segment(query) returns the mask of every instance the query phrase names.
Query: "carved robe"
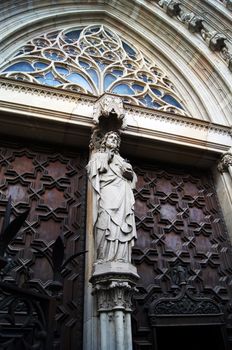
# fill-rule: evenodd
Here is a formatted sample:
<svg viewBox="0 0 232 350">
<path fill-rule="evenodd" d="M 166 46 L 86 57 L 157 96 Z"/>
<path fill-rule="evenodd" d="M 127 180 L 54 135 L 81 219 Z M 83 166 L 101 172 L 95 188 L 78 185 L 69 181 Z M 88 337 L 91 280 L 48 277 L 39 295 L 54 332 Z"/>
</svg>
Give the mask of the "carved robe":
<svg viewBox="0 0 232 350">
<path fill-rule="evenodd" d="M 131 251 L 136 235 L 136 231 L 134 215 L 134 197 L 132 189 L 134 188 L 137 178 L 134 172 L 132 182 L 123 176 L 122 166 L 127 164 L 121 156 L 117 154 L 112 154 L 105 152 L 98 152 L 93 155 L 87 166 L 87 170 L 89 178 L 94 190 L 93 201 L 94 227 L 96 254 L 96 259 L 98 262 L 102 261 L 114 261 L 131 262 Z"/>
</svg>

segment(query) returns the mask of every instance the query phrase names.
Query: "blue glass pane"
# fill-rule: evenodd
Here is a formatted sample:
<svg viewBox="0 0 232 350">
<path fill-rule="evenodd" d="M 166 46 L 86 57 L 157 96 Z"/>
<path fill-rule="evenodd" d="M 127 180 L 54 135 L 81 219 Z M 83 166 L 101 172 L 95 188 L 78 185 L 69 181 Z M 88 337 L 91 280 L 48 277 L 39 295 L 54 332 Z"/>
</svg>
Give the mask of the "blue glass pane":
<svg viewBox="0 0 232 350">
<path fill-rule="evenodd" d="M 47 35 L 48 40 L 49 39 L 55 39 L 57 36 L 59 32 L 60 31 L 57 31 L 49 33 Z"/>
<path fill-rule="evenodd" d="M 104 91 L 108 90 L 107 89 L 110 85 L 110 84 L 116 80 L 116 77 L 110 74 L 107 74 L 104 79 Z"/>
<path fill-rule="evenodd" d="M 92 28 L 91 31 L 93 33 L 95 33 L 99 31 L 100 29 L 100 27 L 94 27 L 96 28 Z"/>
<path fill-rule="evenodd" d="M 84 67 L 82 68 L 87 68 L 87 69 L 91 66 L 89 64 L 84 61 L 80 60 L 79 61 L 80 66 Z"/>
<path fill-rule="evenodd" d="M 155 109 L 157 109 L 162 106 L 156 102 L 153 102 L 153 108 Z"/>
<path fill-rule="evenodd" d="M 141 79 L 145 82 L 152 83 L 153 81 L 153 79 L 145 74 L 140 74 L 138 75 L 140 79 Z"/>
<path fill-rule="evenodd" d="M 105 31 L 109 37 L 110 36 L 112 39 L 113 37 L 113 36 L 109 31 Z"/>
<path fill-rule="evenodd" d="M 56 79 L 54 75 L 50 72 L 46 74 L 45 77 L 46 81 L 45 79 L 45 84 L 51 86 L 56 86 L 62 84 L 61 82 Z"/>
<path fill-rule="evenodd" d="M 45 56 L 48 58 L 52 60 L 59 61 L 65 60 L 64 59 L 63 55 L 58 53 L 59 52 L 52 51 L 54 52 L 45 52 Z"/>
<path fill-rule="evenodd" d="M 121 77 L 123 74 L 123 70 L 115 69 L 112 71 L 112 74 L 117 75 L 115 76 Z"/>
<path fill-rule="evenodd" d="M 148 95 L 147 95 L 142 99 L 139 100 L 148 107 L 153 108 L 153 102 L 152 98 Z"/>
<path fill-rule="evenodd" d="M 90 35 L 99 31 L 100 27 L 96 27 L 94 28 L 89 29 L 86 33 L 85 31 L 85 35 Z"/>
<path fill-rule="evenodd" d="M 66 79 L 68 79 L 70 81 L 75 83 L 79 85 L 85 89 L 91 92 L 93 92 L 91 87 L 86 79 L 81 75 L 77 73 L 73 73 L 66 77 Z"/>
<path fill-rule="evenodd" d="M 133 84 L 132 86 L 134 90 L 139 92 L 144 90 L 144 87 L 140 85 L 136 84 Z"/>
<path fill-rule="evenodd" d="M 93 69 L 89 69 L 88 72 L 91 77 L 93 80 L 96 86 L 98 87 L 99 81 L 98 80 L 98 76 L 95 70 Z"/>
<path fill-rule="evenodd" d="M 27 53 L 28 53 L 34 50 L 34 46 L 30 45 L 29 45 L 22 47 L 19 52 L 18 52 L 13 56 L 15 57 L 22 54 Z"/>
<path fill-rule="evenodd" d="M 134 60 L 136 57 L 136 53 L 129 45 L 122 41 L 123 47 L 127 53 L 129 57 L 133 58 Z"/>
<path fill-rule="evenodd" d="M 66 42 L 71 43 L 77 41 L 79 39 L 81 31 L 82 31 L 82 29 L 80 30 L 74 30 L 67 33 L 65 33 L 65 37 L 64 37 Z"/>
<path fill-rule="evenodd" d="M 57 64 L 55 67 L 58 73 L 63 74 L 61 75 L 65 75 L 69 73 L 69 70 L 61 66 L 57 66 Z"/>
<path fill-rule="evenodd" d="M 95 59 L 95 61 L 98 65 L 101 70 L 104 70 L 107 65 L 108 64 L 106 64 L 101 61 L 97 59 Z"/>
<path fill-rule="evenodd" d="M 2 72 L 14 71 L 21 72 L 33 72 L 34 70 L 34 69 L 31 64 L 30 64 L 27 62 L 21 61 L 23 62 L 19 62 L 10 66 Z"/>
<path fill-rule="evenodd" d="M 117 86 L 113 88 L 112 93 L 127 95 L 134 95 L 134 92 L 128 85 L 124 84 L 121 84 L 117 85 Z"/>
<path fill-rule="evenodd" d="M 40 82 L 42 84 L 50 86 L 57 86 L 62 84 L 62 82 L 58 81 L 50 71 L 49 73 L 44 76 L 45 77 L 41 76 L 35 76 L 36 80 Z"/>
<path fill-rule="evenodd" d="M 43 69 L 49 66 L 48 65 L 48 64 L 41 62 L 35 62 L 34 65 L 35 68 L 38 69 Z"/>
<path fill-rule="evenodd" d="M 154 93 L 158 96 L 161 96 L 162 94 L 162 92 L 161 91 L 157 89 L 152 87 L 151 89 L 153 93 Z"/>
<path fill-rule="evenodd" d="M 150 108 L 155 108 L 155 109 L 160 107 L 161 105 L 157 103 L 154 101 L 153 100 L 151 97 L 152 96 L 147 95 L 142 99 L 139 100 L 146 106 Z"/>
<path fill-rule="evenodd" d="M 162 97 L 162 101 L 163 100 L 168 103 L 179 108 L 183 109 L 183 108 L 179 102 L 173 97 L 170 95 L 165 95 Z"/>
</svg>

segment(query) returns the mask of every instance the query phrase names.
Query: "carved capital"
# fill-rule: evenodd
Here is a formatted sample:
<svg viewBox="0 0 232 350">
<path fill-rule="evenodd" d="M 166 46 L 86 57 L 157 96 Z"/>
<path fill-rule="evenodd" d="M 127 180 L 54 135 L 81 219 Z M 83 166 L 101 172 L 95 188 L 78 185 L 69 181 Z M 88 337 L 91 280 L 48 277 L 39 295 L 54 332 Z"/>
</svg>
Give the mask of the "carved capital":
<svg viewBox="0 0 232 350">
<path fill-rule="evenodd" d="M 112 275 L 107 278 L 101 278 L 94 281 L 94 293 L 97 298 L 97 308 L 98 312 L 109 312 L 115 310 L 122 310 L 132 312 L 132 296 L 137 290 L 133 281 L 129 280 L 130 279 L 125 280 L 123 276 L 116 276 L 118 277 Z"/>
<path fill-rule="evenodd" d="M 224 154 L 223 155 L 220 161 L 219 160 L 218 168 L 219 172 L 221 172 L 222 173 L 227 171 L 229 166 L 232 166 L 232 153 L 228 152 Z"/>
</svg>

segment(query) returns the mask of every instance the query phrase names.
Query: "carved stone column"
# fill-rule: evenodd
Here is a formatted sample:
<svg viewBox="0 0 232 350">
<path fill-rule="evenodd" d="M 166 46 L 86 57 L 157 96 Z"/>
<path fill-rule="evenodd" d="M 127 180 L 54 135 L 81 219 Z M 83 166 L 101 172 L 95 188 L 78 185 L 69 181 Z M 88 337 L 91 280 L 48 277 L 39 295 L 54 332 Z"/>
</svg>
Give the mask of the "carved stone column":
<svg viewBox="0 0 232 350">
<path fill-rule="evenodd" d="M 231 216 L 232 208 L 232 152 L 225 152 L 222 156 L 217 166 L 216 170 L 216 166 L 213 172 L 214 174 L 215 185 L 217 193 L 224 216 L 227 227 L 228 233 L 232 244 L 232 214 Z"/>
<path fill-rule="evenodd" d="M 135 267 L 131 265 L 126 266 L 122 263 L 106 263 L 96 268 L 91 281 L 94 287 L 94 291 L 93 293 L 97 302 L 97 311 L 99 315 L 100 339 L 100 345 L 99 349 L 104 350 L 132 350 L 131 316 L 132 309 L 131 306 L 131 298 L 136 290 L 135 285 L 138 278 Z"/>
<path fill-rule="evenodd" d="M 86 308 L 90 310 L 86 318 L 86 343 L 85 350 L 132 350 L 131 308 L 132 297 L 136 290 L 136 283 L 139 278 L 136 268 L 131 262 L 131 250 L 137 235 L 133 211 L 134 201 L 133 190 L 137 177 L 128 161 L 122 158 L 119 153 L 120 137 L 121 132 L 126 126 L 122 99 L 105 93 L 97 102 L 94 109 L 93 120 L 94 124 L 90 144 L 91 155 L 87 168 L 89 180 L 88 223 L 88 240 L 91 251 L 87 269 L 91 274 L 89 281 L 92 286 L 92 299 L 89 293 L 86 299 Z M 90 289 L 88 286 L 88 294 Z"/>
</svg>

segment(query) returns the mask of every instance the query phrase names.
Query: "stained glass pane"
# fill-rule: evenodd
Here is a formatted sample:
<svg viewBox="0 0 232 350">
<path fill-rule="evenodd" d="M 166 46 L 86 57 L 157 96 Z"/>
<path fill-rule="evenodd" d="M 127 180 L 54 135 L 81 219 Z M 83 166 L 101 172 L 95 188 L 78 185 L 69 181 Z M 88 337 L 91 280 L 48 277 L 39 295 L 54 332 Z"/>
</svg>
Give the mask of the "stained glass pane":
<svg viewBox="0 0 232 350">
<path fill-rule="evenodd" d="M 89 69 L 88 72 L 91 77 L 92 78 L 94 82 L 97 87 L 99 86 L 99 82 L 97 72 L 93 69 Z"/>
<path fill-rule="evenodd" d="M 133 84 L 132 86 L 134 90 L 140 92 L 144 90 L 144 87 L 141 85 L 137 84 Z"/>
<path fill-rule="evenodd" d="M 53 74 L 53 73 L 50 72 L 48 73 L 44 76 L 36 76 L 36 79 L 43 84 L 51 86 L 58 86 L 62 84 L 59 80 L 57 80 Z"/>
<path fill-rule="evenodd" d="M 73 73 L 69 75 L 66 78 L 70 81 L 75 83 L 79 85 L 90 92 L 94 92 L 93 91 L 88 82 L 83 76 L 77 73 Z"/>
<path fill-rule="evenodd" d="M 143 99 L 141 99 L 139 100 L 143 103 L 142 104 L 150 108 L 157 108 L 161 107 L 161 105 L 152 99 L 150 95 L 147 94 Z"/>
<path fill-rule="evenodd" d="M 79 64 L 84 68 L 87 68 L 87 70 L 90 66 L 88 63 L 81 60 L 79 60 Z"/>
<path fill-rule="evenodd" d="M 126 84 L 121 84 L 117 85 L 117 86 L 113 88 L 112 92 L 117 94 L 126 95 L 134 95 L 134 91 Z"/>
<path fill-rule="evenodd" d="M 2 72 L 16 71 L 21 72 L 33 72 L 34 70 L 34 69 L 31 64 L 27 63 L 29 62 L 21 61 L 23 62 L 19 62 L 10 66 Z"/>
<path fill-rule="evenodd" d="M 57 71 L 57 72 L 63 75 L 67 75 L 69 72 L 69 70 L 63 67 L 55 65 L 57 66 L 55 66 Z"/>
<path fill-rule="evenodd" d="M 130 58 L 135 59 L 136 57 L 136 53 L 132 48 L 132 47 L 127 44 L 123 41 L 122 42 L 123 48 L 124 48 Z"/>
<path fill-rule="evenodd" d="M 123 70 L 118 69 L 114 69 L 113 71 L 112 69 L 112 74 L 117 75 L 115 76 L 121 77 L 123 74 Z"/>
<path fill-rule="evenodd" d="M 47 64 L 43 62 L 35 62 L 34 65 L 35 68 L 38 69 L 43 69 L 49 66 L 47 65 L 49 64 Z"/>
<path fill-rule="evenodd" d="M 52 60 L 57 61 L 62 61 L 64 60 L 64 56 L 61 52 L 55 51 L 46 51 L 45 54 L 46 57 Z"/>
<path fill-rule="evenodd" d="M 162 94 L 163 93 L 159 90 L 153 87 L 151 89 L 153 93 L 157 95 L 157 96 L 161 96 Z"/>
<path fill-rule="evenodd" d="M 65 34 L 64 38 L 67 43 L 72 43 L 78 40 L 80 36 L 80 34 L 82 30 L 74 30 L 66 33 Z"/>
<path fill-rule="evenodd" d="M 173 97 L 169 95 L 164 95 L 162 98 L 162 100 L 172 105 L 182 109 L 182 107 L 178 101 Z"/>
<path fill-rule="evenodd" d="M 107 74 L 105 77 L 104 82 L 104 90 L 107 90 L 108 88 L 111 84 L 112 83 L 116 80 L 116 77 L 111 74 Z"/>
</svg>

